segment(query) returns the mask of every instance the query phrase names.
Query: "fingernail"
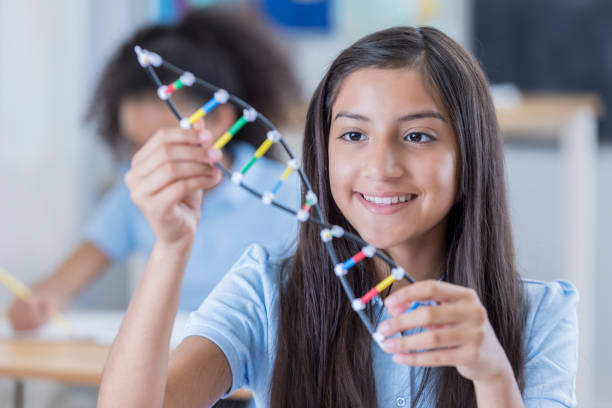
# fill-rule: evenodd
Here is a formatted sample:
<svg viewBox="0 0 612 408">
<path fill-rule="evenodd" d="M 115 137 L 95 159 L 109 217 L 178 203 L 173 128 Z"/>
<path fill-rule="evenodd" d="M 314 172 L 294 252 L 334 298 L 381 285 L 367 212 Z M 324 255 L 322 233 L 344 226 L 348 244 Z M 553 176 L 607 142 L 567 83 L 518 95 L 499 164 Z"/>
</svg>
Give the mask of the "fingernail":
<svg viewBox="0 0 612 408">
<path fill-rule="evenodd" d="M 397 304 L 397 300 L 395 297 L 391 296 L 389 296 L 384 302 L 385 306 L 390 307 L 390 306 L 394 306 Z"/>
<path fill-rule="evenodd" d="M 382 348 L 385 352 L 390 353 L 394 351 L 395 345 L 393 341 L 391 340 L 385 340 L 382 344 Z"/>
<path fill-rule="evenodd" d="M 222 158 L 222 154 L 221 150 L 217 149 L 210 149 L 208 152 L 208 154 L 209 158 L 216 161 L 221 159 Z"/>
<path fill-rule="evenodd" d="M 386 336 L 388 333 L 389 329 L 390 329 L 388 324 L 386 323 L 382 323 L 378 326 L 377 331 L 378 331 L 382 334 Z"/>
<path fill-rule="evenodd" d="M 198 134 L 199 139 L 202 141 L 208 141 L 210 139 L 210 135 L 209 132 L 204 131 L 200 131 Z"/>
</svg>

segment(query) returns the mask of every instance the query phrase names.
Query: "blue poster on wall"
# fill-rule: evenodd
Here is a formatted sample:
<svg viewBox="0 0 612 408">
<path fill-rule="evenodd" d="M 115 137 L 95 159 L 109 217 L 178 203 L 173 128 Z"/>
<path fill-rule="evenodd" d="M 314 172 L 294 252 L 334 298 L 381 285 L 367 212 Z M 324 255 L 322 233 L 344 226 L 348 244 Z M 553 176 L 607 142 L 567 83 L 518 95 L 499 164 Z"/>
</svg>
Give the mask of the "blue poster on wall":
<svg viewBox="0 0 612 408">
<path fill-rule="evenodd" d="M 261 10 L 263 14 L 267 16 L 269 20 L 281 26 L 289 28 L 319 29 L 326 30 L 330 28 L 330 4 L 332 0 L 245 0 L 241 1 L 233 0 L 157 0 L 158 21 L 168 22 L 178 20 L 189 8 L 196 7 L 202 7 L 217 4 L 257 4 Z"/>
<path fill-rule="evenodd" d="M 174 21 L 181 17 L 186 11 L 188 7 L 188 0 L 158 0 L 158 21 L 165 22 L 169 22 Z"/>
<path fill-rule="evenodd" d="M 326 30 L 330 28 L 330 4 L 331 0 L 261 0 L 262 10 L 271 20 L 280 25 L 290 28 L 322 29 Z"/>
</svg>

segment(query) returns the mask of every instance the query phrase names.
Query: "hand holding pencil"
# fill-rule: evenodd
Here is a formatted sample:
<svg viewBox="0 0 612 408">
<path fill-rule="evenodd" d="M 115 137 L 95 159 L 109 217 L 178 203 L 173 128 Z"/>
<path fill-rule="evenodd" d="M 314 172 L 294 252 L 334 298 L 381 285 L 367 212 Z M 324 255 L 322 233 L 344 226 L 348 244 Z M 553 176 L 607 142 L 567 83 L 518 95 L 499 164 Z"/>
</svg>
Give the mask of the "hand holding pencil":
<svg viewBox="0 0 612 408">
<path fill-rule="evenodd" d="M 67 328 L 69 323 L 58 313 L 54 311 L 53 303 L 47 298 L 35 293 L 29 288 L 20 282 L 6 271 L 0 267 L 0 283 L 13 293 L 17 299 L 13 302 L 9 310 L 9 317 L 11 324 L 15 330 L 32 330 L 39 327 L 51 318 L 62 328 Z"/>
</svg>

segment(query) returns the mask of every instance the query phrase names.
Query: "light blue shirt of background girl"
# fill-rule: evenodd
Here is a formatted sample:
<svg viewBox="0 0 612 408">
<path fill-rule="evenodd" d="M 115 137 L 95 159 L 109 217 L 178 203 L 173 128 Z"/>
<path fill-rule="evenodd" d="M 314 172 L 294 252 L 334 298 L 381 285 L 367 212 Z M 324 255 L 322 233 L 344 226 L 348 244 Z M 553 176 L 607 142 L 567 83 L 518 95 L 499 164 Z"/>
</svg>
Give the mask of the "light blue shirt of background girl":
<svg viewBox="0 0 612 408">
<path fill-rule="evenodd" d="M 294 245 L 297 232 L 297 220 L 292 216 L 272 207 L 264 205 L 229 180 L 225 179 L 220 185 L 208 192 L 204 198 L 200 223 L 183 280 L 179 308 L 183 310 L 195 310 L 249 245 L 255 242 L 261 243 L 271 248 L 271 252 L 278 255 Z M 129 190 L 121 179 L 102 199 L 85 229 L 84 238 L 102 250 L 114 261 L 121 261 L 134 251 L 148 259 L 156 237 L 145 217 L 131 200 Z M 261 157 L 245 175 L 244 182 L 262 191 L 271 189 L 286 168 L 286 164 Z M 299 207 L 299 184 L 295 171 L 283 184 L 277 194 L 276 200 L 293 208 Z M 227 146 L 234 159 L 231 171 L 238 171 L 249 161 L 255 150 L 250 144 L 236 141 Z"/>
<path fill-rule="evenodd" d="M 254 245 L 247 250 L 197 311 L 191 313 L 183 337 L 195 335 L 205 337 L 216 343 L 226 356 L 232 372 L 233 382 L 225 397 L 243 387 L 253 389 L 256 407 L 269 407 L 268 395 L 271 376 L 274 364 L 278 319 L 280 263 L 272 258 L 262 246 Z M 527 408 L 555 408 L 575 406 L 575 382 L 577 367 L 577 326 L 576 307 L 578 296 L 576 289 L 571 283 L 561 280 L 548 283 L 527 279 L 523 279 L 529 309 L 525 331 L 526 360 L 524 401 Z M 377 398 L 380 407 L 411 407 L 410 402 L 419 386 L 423 368 L 396 364 L 392 360 L 392 355 L 386 354 L 373 342 L 372 348 L 374 373 L 376 377 Z M 421 407 L 433 407 L 435 400 L 434 393 L 427 389 Z M 390 316 L 384 311 L 381 318 L 386 320 Z"/>
</svg>

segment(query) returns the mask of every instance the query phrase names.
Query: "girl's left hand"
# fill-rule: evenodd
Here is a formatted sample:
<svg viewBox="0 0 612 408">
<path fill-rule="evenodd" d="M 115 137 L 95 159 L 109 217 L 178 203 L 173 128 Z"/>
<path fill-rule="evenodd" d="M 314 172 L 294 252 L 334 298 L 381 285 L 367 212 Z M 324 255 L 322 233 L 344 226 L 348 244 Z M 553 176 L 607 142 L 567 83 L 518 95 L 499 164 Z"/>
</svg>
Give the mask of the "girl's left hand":
<svg viewBox="0 0 612 408">
<path fill-rule="evenodd" d="M 392 317 L 378 325 L 378 331 L 386 337 L 402 331 L 423 327 L 428 330 L 416 334 L 385 340 L 382 347 L 386 352 L 394 353 L 393 360 L 398 363 L 413 366 L 455 366 L 461 375 L 475 382 L 486 382 L 497 379 L 501 375 L 513 375 L 509 361 L 488 320 L 487 313 L 474 290 L 445 282 L 429 280 L 414 283 L 398 290 L 387 298 L 384 303 Z M 408 313 L 404 312 L 415 301 L 436 301 L 439 305 L 420 307 Z"/>
</svg>

